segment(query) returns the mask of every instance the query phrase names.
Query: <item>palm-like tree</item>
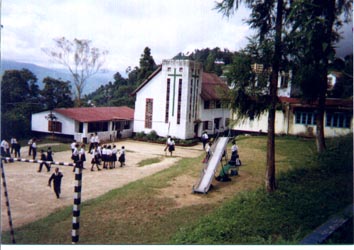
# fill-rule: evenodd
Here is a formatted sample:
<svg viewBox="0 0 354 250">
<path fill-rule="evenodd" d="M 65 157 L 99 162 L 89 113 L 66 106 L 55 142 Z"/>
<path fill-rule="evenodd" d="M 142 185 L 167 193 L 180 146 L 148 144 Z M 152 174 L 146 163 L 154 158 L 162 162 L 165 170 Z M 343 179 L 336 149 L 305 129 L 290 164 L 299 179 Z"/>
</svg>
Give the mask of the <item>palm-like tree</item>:
<svg viewBox="0 0 354 250">
<path fill-rule="evenodd" d="M 268 127 L 267 150 L 267 157 L 265 183 L 267 192 L 271 192 L 276 189 L 275 168 L 275 118 L 276 106 L 278 102 L 277 91 L 277 86 L 279 67 L 282 55 L 282 35 L 284 11 L 284 0 L 265 0 L 263 1 L 259 0 L 253 1 L 247 0 L 243 2 L 251 9 L 251 16 L 248 22 L 252 28 L 256 29 L 261 43 L 265 39 L 271 37 L 274 42 L 274 49 L 272 61 L 272 68 L 271 79 L 269 88 L 270 100 L 270 104 L 268 110 Z M 216 4 L 216 9 L 220 11 L 224 15 L 228 17 L 233 14 L 239 7 L 243 0 L 224 0 Z"/>
</svg>

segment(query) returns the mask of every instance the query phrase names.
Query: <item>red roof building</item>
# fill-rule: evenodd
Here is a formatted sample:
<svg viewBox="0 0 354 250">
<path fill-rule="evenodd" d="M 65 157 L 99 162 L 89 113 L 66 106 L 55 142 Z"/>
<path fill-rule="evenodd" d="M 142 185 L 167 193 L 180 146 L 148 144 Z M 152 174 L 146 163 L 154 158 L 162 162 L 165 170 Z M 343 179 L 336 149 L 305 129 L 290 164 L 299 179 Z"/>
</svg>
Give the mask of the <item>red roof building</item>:
<svg viewBox="0 0 354 250">
<path fill-rule="evenodd" d="M 93 107 L 71 108 L 63 108 L 55 109 L 52 111 L 45 111 L 38 113 L 32 115 L 32 131 L 45 134 L 52 134 L 58 136 L 72 137 L 74 139 L 79 142 L 88 142 L 92 134 L 97 133 L 101 141 L 113 140 L 120 137 L 130 137 L 133 131 L 134 113 L 134 109 L 124 106 L 120 107 Z"/>
</svg>

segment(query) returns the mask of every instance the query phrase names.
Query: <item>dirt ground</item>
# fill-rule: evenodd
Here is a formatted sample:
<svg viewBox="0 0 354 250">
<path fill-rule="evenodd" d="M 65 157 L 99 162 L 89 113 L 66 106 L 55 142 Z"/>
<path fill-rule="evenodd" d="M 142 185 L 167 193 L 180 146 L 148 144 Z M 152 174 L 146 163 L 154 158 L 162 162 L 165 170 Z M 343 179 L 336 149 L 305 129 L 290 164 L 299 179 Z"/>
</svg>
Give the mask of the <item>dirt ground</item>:
<svg viewBox="0 0 354 250">
<path fill-rule="evenodd" d="M 59 167 L 64 176 L 62 180 L 61 193 L 61 198 L 57 199 L 52 189 L 48 185 L 48 180 L 50 176 L 54 171 L 54 166 L 49 173 L 44 166 L 41 173 L 37 172 L 39 164 L 18 162 L 13 163 L 8 163 L 4 165 L 7 186 L 13 223 L 15 228 L 44 217 L 61 208 L 73 204 L 74 188 L 74 175 L 72 167 L 62 166 Z M 163 150 L 164 145 L 154 144 L 129 140 L 121 142 L 115 143 L 119 149 L 123 144 L 126 149 L 126 166 L 122 168 L 118 167 L 112 170 L 94 171 L 90 171 L 90 155 L 86 156 L 88 161 L 85 164 L 86 170 L 83 170 L 82 190 L 81 199 L 84 201 L 97 197 L 111 190 L 122 186 L 170 167 L 182 157 L 197 157 L 203 153 L 201 144 L 191 147 L 177 147 L 174 153 L 174 157 L 166 156 Z M 199 196 L 191 195 L 192 187 L 198 180 L 189 176 L 184 176 L 170 181 L 175 187 L 171 193 L 168 189 L 162 191 L 161 195 L 172 195 L 178 200 L 178 204 L 187 204 L 195 202 L 203 202 Z M 2 188 L 1 201 L 1 231 L 9 230 L 7 211 L 4 195 Z M 70 162 L 71 151 L 54 153 L 54 160 L 62 162 Z M 156 157 L 163 157 L 162 161 L 158 163 L 143 167 L 136 166 L 141 160 Z M 28 153 L 24 147 L 21 153 L 24 158 L 28 158 Z"/>
</svg>

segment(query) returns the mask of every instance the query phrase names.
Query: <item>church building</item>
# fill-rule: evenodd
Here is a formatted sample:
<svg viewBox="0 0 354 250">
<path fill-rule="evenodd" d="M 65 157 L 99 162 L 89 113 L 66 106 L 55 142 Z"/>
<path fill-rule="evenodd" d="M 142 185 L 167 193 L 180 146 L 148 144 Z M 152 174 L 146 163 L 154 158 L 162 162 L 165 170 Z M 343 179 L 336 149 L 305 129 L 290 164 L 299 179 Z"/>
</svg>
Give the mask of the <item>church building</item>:
<svg viewBox="0 0 354 250">
<path fill-rule="evenodd" d="M 203 72 L 201 63 L 189 60 L 164 60 L 157 70 L 150 75 L 133 93 L 136 96 L 134 118 L 134 132 L 143 132 L 147 134 L 154 130 L 159 136 L 165 137 L 170 136 L 182 139 L 187 139 L 201 136 L 202 132 L 205 131 L 209 134 L 213 134 L 217 131 L 223 130 L 227 125 L 228 120 L 230 116 L 230 110 L 222 107 L 220 91 L 228 88 L 226 84 L 215 74 Z"/>
</svg>

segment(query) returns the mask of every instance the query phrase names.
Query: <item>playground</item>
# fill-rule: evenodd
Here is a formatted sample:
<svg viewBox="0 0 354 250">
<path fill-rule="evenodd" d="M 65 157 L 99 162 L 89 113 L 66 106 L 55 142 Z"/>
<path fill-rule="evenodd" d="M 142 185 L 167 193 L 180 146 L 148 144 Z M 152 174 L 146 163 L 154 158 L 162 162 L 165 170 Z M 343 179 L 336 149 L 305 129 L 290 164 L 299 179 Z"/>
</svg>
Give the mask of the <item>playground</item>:
<svg viewBox="0 0 354 250">
<path fill-rule="evenodd" d="M 60 170 L 64 176 L 61 187 L 61 198 L 57 199 L 52 189 L 48 185 L 48 180 L 53 171 L 56 166 L 54 164 L 48 173 L 45 166 L 40 173 L 37 172 L 39 164 L 35 163 L 14 162 L 5 164 L 6 179 L 13 223 L 15 228 L 47 216 L 61 208 L 72 205 L 73 201 L 74 181 L 73 167 L 67 166 L 59 166 Z M 201 144 L 190 147 L 176 147 L 172 157 L 167 154 L 163 151 L 164 145 L 128 140 L 115 144 L 119 147 L 124 145 L 126 149 L 126 166 L 122 168 L 118 167 L 114 169 L 98 171 L 90 171 L 91 166 L 90 161 L 91 157 L 87 154 L 87 160 L 84 165 L 82 185 L 82 201 L 86 201 L 100 196 L 109 191 L 123 186 L 127 184 L 158 172 L 172 166 L 182 158 L 195 158 L 204 154 Z M 177 206 L 187 206 L 193 204 L 203 203 L 211 201 L 192 194 L 192 188 L 197 180 L 196 176 L 183 175 L 175 179 L 171 180 L 172 185 L 162 190 L 160 195 L 167 197 L 174 198 L 178 197 Z M 5 200 L 2 198 L 1 211 L 2 231 L 9 230 Z M 54 160 L 62 162 L 70 162 L 71 151 L 67 151 L 54 153 Z M 140 167 L 137 164 L 143 160 L 160 157 L 161 161 L 156 163 Z M 28 155 L 27 148 L 23 148 L 22 155 L 29 159 Z M 223 195 L 215 197 L 217 200 L 224 199 Z"/>
</svg>

